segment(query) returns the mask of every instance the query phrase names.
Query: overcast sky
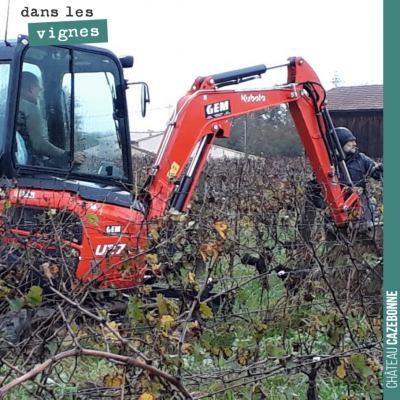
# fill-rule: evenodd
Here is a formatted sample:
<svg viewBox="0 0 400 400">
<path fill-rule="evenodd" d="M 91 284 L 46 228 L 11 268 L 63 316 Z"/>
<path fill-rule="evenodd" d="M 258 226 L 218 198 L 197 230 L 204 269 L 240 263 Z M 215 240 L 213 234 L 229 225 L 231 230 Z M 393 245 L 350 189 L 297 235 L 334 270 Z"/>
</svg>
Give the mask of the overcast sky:
<svg viewBox="0 0 400 400">
<path fill-rule="evenodd" d="M 118 0 L 103 2 L 96 0 L 10 0 L 10 11 L 7 37 L 14 38 L 20 33 L 27 34 L 29 22 L 42 22 L 83 20 L 88 18 L 67 18 L 67 4 L 73 9 L 93 9 L 93 19 L 107 19 L 109 42 L 99 45 L 111 49 L 118 55 L 132 54 L 135 58 L 135 66 L 125 74 L 130 81 L 146 81 L 150 87 L 151 100 L 150 109 L 160 109 L 149 113 L 148 119 L 142 120 L 137 111 L 140 104 L 139 94 L 130 89 L 129 101 L 131 117 L 131 130 L 164 129 L 168 116 L 168 105 L 175 105 L 180 97 L 188 90 L 196 77 L 261 64 L 269 66 L 282 63 L 290 56 L 301 56 L 307 60 L 316 72 L 326 89 L 332 88 L 332 79 L 337 71 L 343 86 L 366 84 L 383 84 L 383 0 L 230 0 Z M 252 82 L 250 87 L 263 87 L 285 82 L 286 70 L 278 72 L 267 72 L 266 77 Z M 40 9 L 58 9 L 59 18 L 22 18 L 21 11 L 26 7 Z M 4 37 L 8 0 L 0 0 L 0 38 Z"/>
</svg>

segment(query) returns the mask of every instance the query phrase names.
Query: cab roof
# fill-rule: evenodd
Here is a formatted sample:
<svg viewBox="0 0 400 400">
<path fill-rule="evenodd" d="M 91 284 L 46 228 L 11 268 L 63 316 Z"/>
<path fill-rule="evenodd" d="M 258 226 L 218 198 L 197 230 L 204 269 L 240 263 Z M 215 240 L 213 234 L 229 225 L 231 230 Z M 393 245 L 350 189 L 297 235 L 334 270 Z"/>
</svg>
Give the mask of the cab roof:
<svg viewBox="0 0 400 400">
<path fill-rule="evenodd" d="M 4 39 L 0 41 L 0 60 L 9 60 L 13 58 L 13 54 L 18 45 L 21 41 L 25 39 L 29 42 L 29 37 L 26 35 L 18 35 L 18 39 L 9 39 L 8 38 L 6 42 Z M 75 44 L 73 45 L 53 45 L 57 47 L 61 47 L 72 48 L 77 50 L 92 51 L 100 52 L 113 58 L 118 58 L 113 52 L 107 49 L 100 47 L 88 45 L 80 44 Z"/>
</svg>

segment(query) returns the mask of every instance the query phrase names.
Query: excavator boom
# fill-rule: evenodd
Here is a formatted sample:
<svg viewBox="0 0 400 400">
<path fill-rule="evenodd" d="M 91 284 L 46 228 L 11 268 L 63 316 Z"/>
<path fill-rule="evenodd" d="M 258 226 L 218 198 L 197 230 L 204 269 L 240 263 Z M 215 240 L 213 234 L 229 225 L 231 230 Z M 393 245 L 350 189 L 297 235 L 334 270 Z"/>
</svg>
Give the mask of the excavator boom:
<svg viewBox="0 0 400 400">
<path fill-rule="evenodd" d="M 214 140 L 219 137 L 228 138 L 230 134 L 231 118 L 286 103 L 288 104 L 295 124 L 334 221 L 339 226 L 344 226 L 348 218 L 348 211 L 361 206 L 357 192 L 347 194 L 347 190 L 341 188 L 338 178 L 339 167 L 348 175 L 343 154 L 325 104 L 325 92 L 317 76 L 310 66 L 301 58 L 293 58 L 279 67 L 288 67 L 288 80 L 286 84 L 269 89 L 245 90 L 219 90 L 220 87 L 241 83 L 259 76 L 267 71 L 267 67 L 262 65 L 196 79 L 189 92 L 178 102 L 176 111 L 166 131 L 153 165 L 145 188 L 149 219 L 159 218 L 163 216 L 167 208 L 172 207 L 179 211 L 184 211 L 188 204 Z"/>
</svg>

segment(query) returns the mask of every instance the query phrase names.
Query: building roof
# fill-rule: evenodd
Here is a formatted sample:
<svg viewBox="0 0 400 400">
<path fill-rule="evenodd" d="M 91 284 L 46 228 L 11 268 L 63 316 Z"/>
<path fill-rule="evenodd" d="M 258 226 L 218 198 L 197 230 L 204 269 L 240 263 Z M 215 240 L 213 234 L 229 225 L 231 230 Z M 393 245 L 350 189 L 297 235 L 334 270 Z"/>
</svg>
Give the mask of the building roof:
<svg viewBox="0 0 400 400">
<path fill-rule="evenodd" d="M 360 86 L 337 87 L 332 89 L 327 92 L 327 98 L 328 102 L 327 107 L 329 111 L 344 111 L 367 110 L 383 110 L 383 85 L 364 85 Z"/>
<path fill-rule="evenodd" d="M 134 132 L 130 131 L 131 141 L 136 142 L 140 142 L 145 140 L 152 139 L 152 138 L 164 135 L 165 133 L 164 131 L 160 131 L 142 132 Z"/>
<path fill-rule="evenodd" d="M 152 158 L 155 154 L 154 152 L 144 149 L 134 145 L 131 145 L 131 149 L 132 155 L 137 155 L 152 156 Z"/>
</svg>

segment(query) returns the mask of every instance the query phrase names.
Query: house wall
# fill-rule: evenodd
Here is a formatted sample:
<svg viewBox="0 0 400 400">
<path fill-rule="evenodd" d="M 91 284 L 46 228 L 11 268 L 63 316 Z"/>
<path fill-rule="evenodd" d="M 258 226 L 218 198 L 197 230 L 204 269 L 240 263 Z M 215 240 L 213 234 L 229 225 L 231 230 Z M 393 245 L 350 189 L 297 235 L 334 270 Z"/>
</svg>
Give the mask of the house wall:
<svg viewBox="0 0 400 400">
<path fill-rule="evenodd" d="M 337 127 L 341 126 L 346 127 L 352 131 L 357 140 L 357 144 L 360 151 L 373 158 L 383 158 L 383 110 L 373 111 L 366 111 L 329 111 L 334 125 Z"/>
<path fill-rule="evenodd" d="M 138 140 L 132 143 L 132 151 L 135 153 L 142 151 L 147 154 L 151 153 L 155 154 L 158 150 L 164 135 L 156 135 L 154 136 L 149 136 L 145 138 L 141 138 Z M 226 157 L 231 158 L 238 158 L 246 156 L 243 152 L 233 150 L 213 145 L 211 148 L 208 158 L 222 158 Z M 253 157 L 252 155 L 248 157 Z"/>
</svg>

